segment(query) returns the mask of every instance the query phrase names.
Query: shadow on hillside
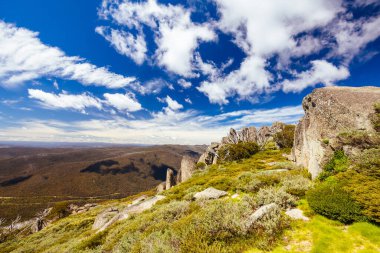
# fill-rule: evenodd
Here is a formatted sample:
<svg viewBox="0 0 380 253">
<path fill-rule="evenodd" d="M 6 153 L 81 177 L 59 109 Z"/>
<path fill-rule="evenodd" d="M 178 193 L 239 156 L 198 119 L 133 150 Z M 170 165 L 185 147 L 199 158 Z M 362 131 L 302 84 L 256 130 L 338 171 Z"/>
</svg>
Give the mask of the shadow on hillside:
<svg viewBox="0 0 380 253">
<path fill-rule="evenodd" d="M 15 185 L 27 180 L 33 176 L 34 175 L 29 175 L 25 176 L 22 176 L 18 177 L 8 180 L 1 182 L 0 185 L 1 187 L 5 187 Z"/>
<path fill-rule="evenodd" d="M 83 169 L 79 172 L 84 173 L 95 173 L 103 175 L 112 174 L 112 175 L 121 174 L 126 174 L 132 172 L 137 172 L 140 170 L 134 165 L 133 161 L 131 164 L 126 165 L 122 167 L 118 166 L 120 165 L 118 161 L 110 160 L 105 160 L 90 165 L 84 169 Z"/>
</svg>

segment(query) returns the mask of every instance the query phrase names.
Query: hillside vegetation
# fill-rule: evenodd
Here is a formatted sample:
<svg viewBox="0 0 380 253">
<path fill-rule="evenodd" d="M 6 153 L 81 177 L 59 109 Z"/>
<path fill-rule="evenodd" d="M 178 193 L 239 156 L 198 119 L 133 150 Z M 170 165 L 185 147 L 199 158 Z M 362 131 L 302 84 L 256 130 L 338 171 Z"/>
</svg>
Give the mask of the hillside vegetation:
<svg viewBox="0 0 380 253">
<path fill-rule="evenodd" d="M 198 172 L 190 179 L 162 193 L 166 197 L 150 209 L 140 214 L 132 215 L 127 219 L 117 222 L 100 233 L 91 229 L 97 215 L 110 207 L 125 207 L 140 195 L 118 200 L 109 201 L 87 212 L 66 217 L 55 222 L 37 233 L 24 237 L 16 236 L 0 245 L 0 252 L 170 252 L 313 252 L 380 252 L 380 228 L 366 221 L 352 222 L 348 226 L 321 216 L 311 209 L 305 196 L 314 187 L 307 170 L 295 166 L 282 156 L 290 150 L 260 150 L 248 158 L 225 162 L 210 166 Z M 227 191 L 228 195 L 220 199 L 206 200 L 194 200 L 194 194 L 212 186 L 219 190 Z M 274 202 L 277 206 L 251 226 L 247 226 L 247 221 L 252 213 L 260 207 Z M 285 215 L 285 211 L 295 207 L 302 209 L 310 221 L 294 220 Z M 156 193 L 151 191 L 139 194 L 152 196 Z"/>
</svg>

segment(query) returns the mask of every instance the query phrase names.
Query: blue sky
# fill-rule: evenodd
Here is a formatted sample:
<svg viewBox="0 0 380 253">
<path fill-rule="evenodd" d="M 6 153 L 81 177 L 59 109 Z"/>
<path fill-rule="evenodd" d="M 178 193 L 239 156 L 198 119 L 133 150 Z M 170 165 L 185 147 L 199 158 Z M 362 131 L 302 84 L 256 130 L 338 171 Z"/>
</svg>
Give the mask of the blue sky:
<svg viewBox="0 0 380 253">
<path fill-rule="evenodd" d="M 328 0 L 211 0 L 163 1 L 157 0 L 131 1 L 101 0 L 95 1 L 1 0 L 0 8 L 0 140 L 9 140 L 135 143 L 158 144 L 168 143 L 191 144 L 204 144 L 218 140 L 232 127 L 268 125 L 277 120 L 294 124 L 303 114 L 301 103 L 303 97 L 317 87 L 334 85 L 347 86 L 380 86 L 380 13 L 380 3 L 375 0 L 334 1 Z"/>
</svg>

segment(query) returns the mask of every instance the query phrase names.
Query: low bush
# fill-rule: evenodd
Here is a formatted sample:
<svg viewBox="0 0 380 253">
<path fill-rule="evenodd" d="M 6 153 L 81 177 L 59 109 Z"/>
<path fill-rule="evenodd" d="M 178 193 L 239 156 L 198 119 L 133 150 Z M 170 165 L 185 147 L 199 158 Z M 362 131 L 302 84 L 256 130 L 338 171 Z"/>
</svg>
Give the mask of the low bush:
<svg viewBox="0 0 380 253">
<path fill-rule="evenodd" d="M 273 141 L 269 141 L 265 143 L 265 145 L 261 148 L 264 150 L 277 150 L 278 148 L 277 144 L 275 144 L 277 143 Z"/>
<path fill-rule="evenodd" d="M 66 201 L 60 201 L 62 202 L 57 202 L 53 205 L 51 210 L 48 216 L 46 217 L 49 219 L 63 218 L 69 215 L 70 213 L 69 208 L 70 202 Z"/>
<path fill-rule="evenodd" d="M 362 214 L 362 210 L 360 206 L 354 200 L 349 193 L 344 190 L 341 185 L 333 181 L 326 181 L 316 186 L 316 187 L 308 192 L 306 196 L 310 206 L 315 212 L 325 216 L 331 219 L 337 220 L 345 224 L 354 222 L 355 221 L 360 221 L 365 219 Z"/>
<path fill-rule="evenodd" d="M 352 131 L 348 132 L 341 133 L 336 137 L 338 137 L 338 141 L 342 146 L 344 145 L 353 146 L 358 148 L 363 149 L 373 148 L 380 145 L 380 135 L 375 133 L 373 133 L 366 131 Z"/>
<path fill-rule="evenodd" d="M 280 148 L 291 148 L 293 147 L 294 135 L 295 129 L 295 125 L 285 125 L 284 129 L 280 132 L 275 134 L 273 138 L 274 138 L 274 140 Z"/>
<path fill-rule="evenodd" d="M 289 207 L 295 206 L 296 202 L 296 201 L 295 197 L 285 191 L 285 188 L 265 187 L 267 188 L 261 188 L 258 192 L 256 196 L 257 204 L 260 205 L 264 205 L 272 203 L 276 203 L 278 205 L 282 208 L 285 209 Z"/>
<path fill-rule="evenodd" d="M 362 213 L 375 222 L 380 222 L 380 149 L 366 149 L 359 155 L 353 159 L 354 164 L 353 168 L 344 173 L 339 174 L 337 177 L 342 183 L 345 190 L 349 192 L 353 199 L 361 205 L 363 209 Z"/>
<path fill-rule="evenodd" d="M 311 180 L 301 175 L 290 175 L 283 178 L 282 183 L 283 187 L 284 187 L 286 192 L 293 195 L 300 196 L 304 196 L 306 192 L 307 191 L 311 188 L 312 184 Z"/>
<path fill-rule="evenodd" d="M 254 233 L 259 234 L 263 234 L 273 236 L 277 231 L 278 233 L 278 227 L 281 221 L 281 210 L 282 209 L 277 206 L 276 207 L 272 209 L 267 213 L 260 219 L 255 222 L 252 227 Z"/>
<path fill-rule="evenodd" d="M 323 172 L 319 175 L 319 179 L 322 181 L 326 180 L 328 177 L 347 170 L 349 166 L 349 160 L 347 156 L 345 154 L 343 150 L 338 150 L 336 151 L 335 151 L 332 157 L 327 164 L 324 165 Z"/>
<path fill-rule="evenodd" d="M 246 192 L 255 192 L 259 190 L 264 184 L 259 178 L 258 180 L 257 174 L 250 172 L 244 172 L 238 176 L 236 184 L 236 189 L 239 190 Z"/>
<path fill-rule="evenodd" d="M 196 169 L 200 170 L 204 170 L 206 168 L 206 164 L 203 162 L 198 162 L 196 165 Z"/>
<path fill-rule="evenodd" d="M 243 159 L 248 158 L 259 151 L 259 147 L 257 143 L 251 142 L 239 142 L 241 143 L 233 144 L 229 144 L 224 146 L 218 150 L 218 158 L 219 156 L 218 162 L 225 162 L 238 161 Z"/>
</svg>

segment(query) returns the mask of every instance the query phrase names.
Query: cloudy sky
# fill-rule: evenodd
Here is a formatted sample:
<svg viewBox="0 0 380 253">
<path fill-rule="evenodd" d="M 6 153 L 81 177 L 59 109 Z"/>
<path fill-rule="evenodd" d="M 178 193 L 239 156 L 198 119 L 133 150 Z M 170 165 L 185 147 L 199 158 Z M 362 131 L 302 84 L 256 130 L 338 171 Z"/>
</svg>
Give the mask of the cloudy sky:
<svg viewBox="0 0 380 253">
<path fill-rule="evenodd" d="M 57 141 L 161 144 L 165 143 L 204 144 L 220 139 L 232 127 L 270 125 L 274 120 L 295 124 L 303 114 L 301 103 L 303 97 L 317 87 L 336 85 L 343 86 L 380 86 L 380 2 L 376 0 L 353 0 L 349 1 L 331 0 L 150 0 L 133 1 L 123 0 L 68 0 L 62 1 L 40 0 L 1 0 L 0 5 L 0 140 L 27 141 Z"/>
</svg>

